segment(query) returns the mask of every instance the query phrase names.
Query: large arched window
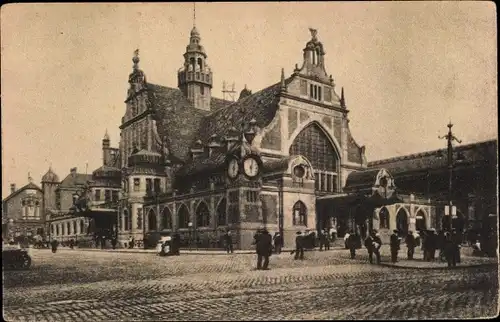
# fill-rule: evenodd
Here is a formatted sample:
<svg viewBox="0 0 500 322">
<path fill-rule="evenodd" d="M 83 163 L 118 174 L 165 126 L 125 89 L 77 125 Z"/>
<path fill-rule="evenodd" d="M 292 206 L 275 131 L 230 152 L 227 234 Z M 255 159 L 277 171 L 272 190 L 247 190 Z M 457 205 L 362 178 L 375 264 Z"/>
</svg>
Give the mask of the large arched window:
<svg viewBox="0 0 500 322">
<path fill-rule="evenodd" d="M 217 225 L 220 226 L 224 226 L 227 224 L 226 209 L 226 198 L 223 198 L 219 203 L 217 207 L 216 214 L 217 212 Z"/>
<path fill-rule="evenodd" d="M 169 208 L 167 207 L 165 207 L 162 214 L 162 229 L 172 229 L 172 214 Z"/>
<path fill-rule="evenodd" d="M 209 227 L 210 225 L 210 213 L 208 208 L 205 202 L 200 202 L 196 210 L 196 222 L 197 226 L 195 227 Z"/>
<path fill-rule="evenodd" d="M 151 209 L 148 214 L 148 229 L 149 231 L 153 231 L 157 230 L 157 221 L 156 214 L 153 209 Z"/>
<path fill-rule="evenodd" d="M 126 231 L 130 230 L 131 228 L 131 226 L 130 221 L 131 221 L 128 210 L 125 209 L 123 212 L 123 217 L 124 225 L 123 230 Z"/>
<path fill-rule="evenodd" d="M 185 204 L 182 204 L 179 209 L 178 212 L 178 228 L 188 228 L 189 218 L 189 212 Z"/>
<path fill-rule="evenodd" d="M 338 169 L 339 161 L 338 154 L 324 130 L 316 123 L 311 123 L 300 132 L 295 139 L 289 150 L 289 155 L 303 155 L 310 161 L 314 170 L 315 178 L 315 187 L 317 191 L 328 192 L 335 192 L 339 191 Z"/>
<path fill-rule="evenodd" d="M 379 228 L 382 229 L 389 229 L 389 213 L 386 207 L 383 207 L 379 212 L 379 221 L 380 225 Z"/>
<path fill-rule="evenodd" d="M 307 209 L 305 205 L 302 201 L 297 201 L 293 207 L 293 225 L 307 226 Z"/>
</svg>

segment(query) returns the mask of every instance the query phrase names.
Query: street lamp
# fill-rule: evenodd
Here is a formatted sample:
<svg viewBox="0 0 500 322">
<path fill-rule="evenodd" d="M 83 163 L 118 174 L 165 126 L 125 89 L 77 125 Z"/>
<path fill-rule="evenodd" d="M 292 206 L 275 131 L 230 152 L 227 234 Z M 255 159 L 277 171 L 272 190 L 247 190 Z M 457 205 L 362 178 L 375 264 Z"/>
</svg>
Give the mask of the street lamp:
<svg viewBox="0 0 500 322">
<path fill-rule="evenodd" d="M 192 234 L 192 228 L 193 224 L 192 222 L 188 222 L 189 236 L 189 249 L 191 250 Z"/>
<path fill-rule="evenodd" d="M 452 183 L 453 173 L 453 147 L 452 142 L 455 141 L 461 143 L 462 141 L 457 138 L 453 135 L 452 130 L 453 125 L 450 120 L 448 126 L 447 124 L 448 129 L 448 133 L 444 136 L 438 136 L 439 139 L 447 139 L 447 163 L 449 175 L 448 194 L 448 209 L 449 227 L 442 227 L 447 229 L 452 230 L 452 214 L 451 214 L 453 207 L 452 199 L 453 199 Z"/>
</svg>

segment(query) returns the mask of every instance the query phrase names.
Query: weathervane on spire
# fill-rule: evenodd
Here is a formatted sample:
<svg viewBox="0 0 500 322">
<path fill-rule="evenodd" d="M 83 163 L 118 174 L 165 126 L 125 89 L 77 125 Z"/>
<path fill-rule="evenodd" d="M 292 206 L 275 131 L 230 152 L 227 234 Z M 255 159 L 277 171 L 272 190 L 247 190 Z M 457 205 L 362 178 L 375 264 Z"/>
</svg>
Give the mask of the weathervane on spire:
<svg viewBox="0 0 500 322">
<path fill-rule="evenodd" d="M 134 68 L 137 68 L 138 66 L 139 60 L 140 62 L 139 55 L 139 49 L 136 49 L 134 52 L 133 62 L 134 64 Z"/>
<path fill-rule="evenodd" d="M 309 28 L 309 30 L 311 33 L 312 38 L 313 40 L 317 40 L 317 29 Z"/>
</svg>

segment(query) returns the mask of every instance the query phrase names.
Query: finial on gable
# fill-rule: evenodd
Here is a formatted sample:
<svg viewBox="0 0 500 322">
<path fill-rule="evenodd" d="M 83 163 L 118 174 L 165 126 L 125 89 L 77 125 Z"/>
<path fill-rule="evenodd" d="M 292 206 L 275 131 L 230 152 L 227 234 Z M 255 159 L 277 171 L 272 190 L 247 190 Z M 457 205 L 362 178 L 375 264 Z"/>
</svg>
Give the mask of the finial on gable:
<svg viewBox="0 0 500 322">
<path fill-rule="evenodd" d="M 285 79 L 284 68 L 282 68 L 281 71 L 281 89 L 282 91 L 286 91 L 286 86 Z"/>
<path fill-rule="evenodd" d="M 133 68 L 136 69 L 138 69 L 138 64 L 140 60 L 139 55 L 139 49 L 136 49 L 134 52 L 134 56 L 132 60 L 134 64 Z"/>
<path fill-rule="evenodd" d="M 317 41 L 317 29 L 309 28 L 309 30 L 311 33 L 312 39 L 313 41 Z"/>
</svg>

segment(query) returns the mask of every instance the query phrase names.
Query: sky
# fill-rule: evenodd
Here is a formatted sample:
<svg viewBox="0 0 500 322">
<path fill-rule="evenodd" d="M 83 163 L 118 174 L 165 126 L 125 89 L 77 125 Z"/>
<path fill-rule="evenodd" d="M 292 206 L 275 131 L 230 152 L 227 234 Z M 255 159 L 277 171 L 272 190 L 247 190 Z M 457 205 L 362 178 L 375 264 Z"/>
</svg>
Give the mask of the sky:
<svg viewBox="0 0 500 322">
<path fill-rule="evenodd" d="M 318 29 L 318 39 L 324 44 L 326 70 L 335 80 L 337 93 L 344 87 L 351 132 L 358 144 L 366 146 L 366 155 L 369 161 L 441 148 L 447 143 L 437 137 L 444 134 L 451 119 L 456 136 L 465 144 L 497 138 L 497 90 L 496 13 L 494 2 L 354 2 L 196 3 L 196 24 L 214 76 L 212 95 L 222 98 L 222 82 L 234 83 L 238 93 L 246 86 L 254 92 L 279 81 L 282 67 L 288 77 L 296 64 L 302 65 L 302 50 L 310 39 L 309 27 Z M 193 3 L 128 3 L 54 4 L 9 4 L 1 7 L 1 73 L 2 199 L 10 193 L 10 182 L 20 187 L 28 183 L 28 172 L 37 185 L 50 165 L 62 180 L 73 166 L 81 173 L 91 172 L 102 164 L 101 141 L 107 128 L 113 146 L 118 146 L 120 121 L 125 111 L 125 100 L 134 49 L 140 48 L 140 67 L 146 74 L 148 82 L 174 87 L 193 24 Z"/>
</svg>

